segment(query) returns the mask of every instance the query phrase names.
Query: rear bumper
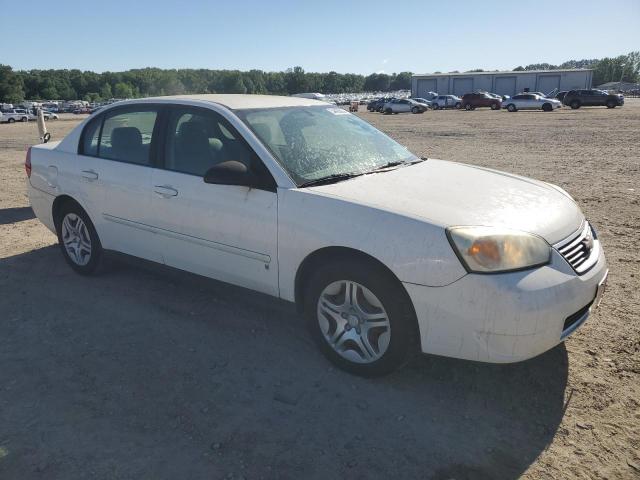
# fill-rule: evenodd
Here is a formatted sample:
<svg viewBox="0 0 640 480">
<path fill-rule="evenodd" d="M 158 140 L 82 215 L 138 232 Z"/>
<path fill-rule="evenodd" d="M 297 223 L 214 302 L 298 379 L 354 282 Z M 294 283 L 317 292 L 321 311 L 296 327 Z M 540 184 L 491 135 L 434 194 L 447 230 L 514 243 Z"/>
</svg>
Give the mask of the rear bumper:
<svg viewBox="0 0 640 480">
<path fill-rule="evenodd" d="M 587 318 L 597 303 L 596 296 L 599 284 L 606 278 L 607 266 L 603 251 L 598 243 L 599 253 L 597 264 L 585 274 L 578 276 L 559 253 L 553 250 L 551 264 L 533 270 L 491 275 L 469 274 L 449 285 L 442 287 L 429 287 L 412 284 L 404 284 L 413 302 L 419 325 L 422 352 L 464 359 L 495 363 L 511 363 L 534 357 L 552 348 L 573 333 Z M 579 312 L 583 313 L 568 327 L 564 325 L 567 319 Z"/>
</svg>

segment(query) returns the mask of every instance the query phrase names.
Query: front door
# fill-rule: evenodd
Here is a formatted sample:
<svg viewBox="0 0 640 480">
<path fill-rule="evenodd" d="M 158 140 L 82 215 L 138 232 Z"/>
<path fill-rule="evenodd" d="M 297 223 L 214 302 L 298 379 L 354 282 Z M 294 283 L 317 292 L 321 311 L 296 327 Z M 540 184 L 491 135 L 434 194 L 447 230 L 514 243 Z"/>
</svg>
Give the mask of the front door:
<svg viewBox="0 0 640 480">
<path fill-rule="evenodd" d="M 268 173 L 256 155 L 235 130 L 220 114 L 209 109 L 183 106 L 173 106 L 167 110 L 162 168 L 154 169 L 152 177 L 152 200 L 153 224 L 161 239 L 164 261 L 171 266 L 273 295 L 278 295 L 277 230 L 277 195 L 274 188 L 268 190 L 235 185 L 205 184 L 203 177 L 212 166 L 225 161 L 236 161 L 244 163 L 251 170 L 260 175 Z"/>
</svg>

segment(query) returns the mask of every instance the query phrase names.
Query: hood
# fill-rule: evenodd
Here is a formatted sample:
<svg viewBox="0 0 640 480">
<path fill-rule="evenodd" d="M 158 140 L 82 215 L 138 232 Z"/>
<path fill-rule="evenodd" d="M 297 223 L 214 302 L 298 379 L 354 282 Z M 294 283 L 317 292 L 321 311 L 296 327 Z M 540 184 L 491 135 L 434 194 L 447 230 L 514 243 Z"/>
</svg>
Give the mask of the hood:
<svg viewBox="0 0 640 480">
<path fill-rule="evenodd" d="M 314 193 L 330 196 L 411 217 L 422 219 L 443 227 L 458 226 L 496 226 L 520 230 L 540 235 L 552 245 L 578 231 L 585 217 L 572 199 L 549 184 L 519 176 L 474 166 L 445 161 L 430 159 L 421 163 L 392 170 L 363 176 L 333 184 L 308 188 Z"/>
</svg>

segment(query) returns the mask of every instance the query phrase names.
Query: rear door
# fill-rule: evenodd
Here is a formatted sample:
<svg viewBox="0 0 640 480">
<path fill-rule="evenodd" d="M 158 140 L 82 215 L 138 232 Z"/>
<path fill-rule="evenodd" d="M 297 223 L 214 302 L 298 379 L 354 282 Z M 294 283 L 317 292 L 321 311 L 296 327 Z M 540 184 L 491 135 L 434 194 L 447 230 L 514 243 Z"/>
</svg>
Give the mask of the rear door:
<svg viewBox="0 0 640 480">
<path fill-rule="evenodd" d="M 159 237 L 165 262 L 171 266 L 273 295 L 278 295 L 277 232 L 277 198 L 275 182 L 253 150 L 221 114 L 208 108 L 172 105 L 166 112 L 163 127 L 162 166 L 153 171 L 152 180 L 153 189 L 152 202 L 153 218 L 151 222 Z M 240 161 L 258 176 L 268 176 L 272 187 L 264 189 L 242 186 L 205 183 L 203 177 L 212 166 L 225 161 Z"/>
<path fill-rule="evenodd" d="M 77 167 L 84 196 L 90 206 L 92 219 L 96 225 L 103 247 L 161 263 L 162 257 L 155 235 L 149 227 L 151 208 L 151 180 L 152 166 L 156 159 L 156 149 L 153 143 L 158 116 L 158 107 L 150 105 L 138 105 L 111 109 L 95 119 L 82 134 L 81 151 Z"/>
</svg>

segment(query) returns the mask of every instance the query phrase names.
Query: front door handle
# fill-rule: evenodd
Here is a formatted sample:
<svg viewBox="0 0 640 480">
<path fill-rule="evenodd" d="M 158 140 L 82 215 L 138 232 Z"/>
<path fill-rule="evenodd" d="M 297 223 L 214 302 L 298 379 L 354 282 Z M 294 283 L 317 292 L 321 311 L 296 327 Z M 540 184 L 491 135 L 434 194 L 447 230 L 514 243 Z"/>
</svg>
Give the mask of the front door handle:
<svg viewBox="0 0 640 480">
<path fill-rule="evenodd" d="M 174 197 L 178 195 L 178 190 L 177 190 L 170 186 L 164 185 L 156 185 L 154 188 L 155 193 L 166 198 L 169 197 Z"/>
<path fill-rule="evenodd" d="M 83 170 L 81 173 L 82 177 L 90 181 L 94 181 L 98 179 L 99 176 L 98 173 L 92 170 Z"/>
</svg>

